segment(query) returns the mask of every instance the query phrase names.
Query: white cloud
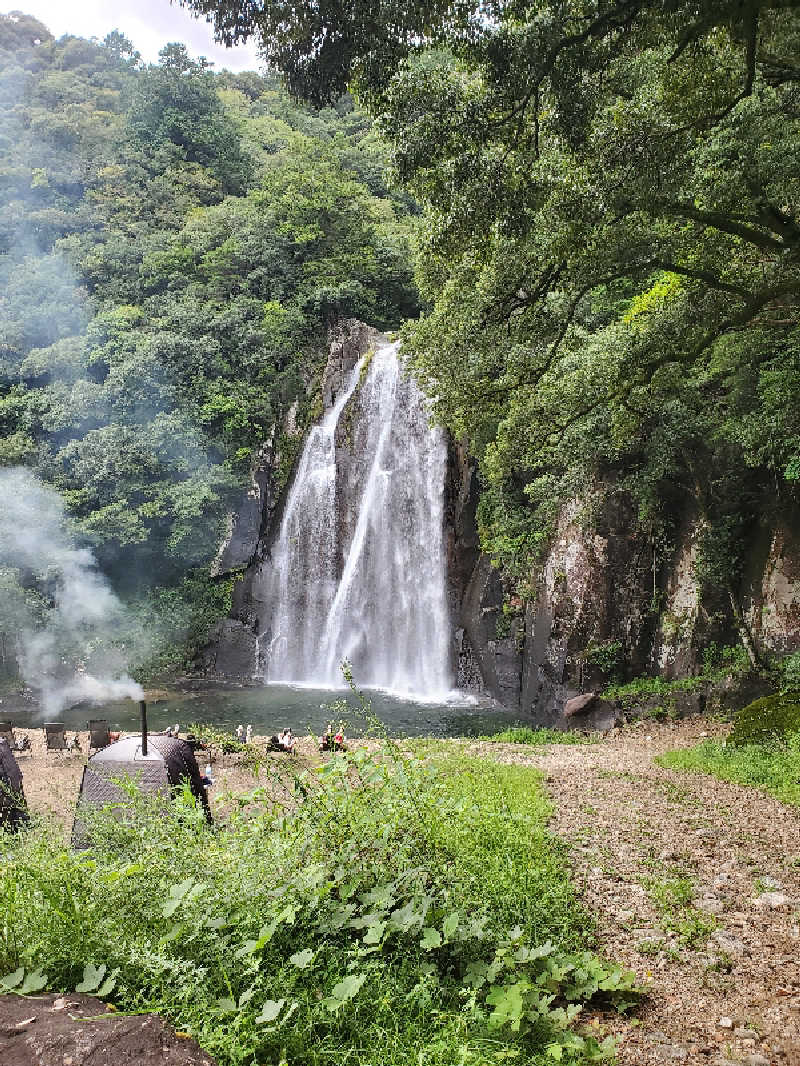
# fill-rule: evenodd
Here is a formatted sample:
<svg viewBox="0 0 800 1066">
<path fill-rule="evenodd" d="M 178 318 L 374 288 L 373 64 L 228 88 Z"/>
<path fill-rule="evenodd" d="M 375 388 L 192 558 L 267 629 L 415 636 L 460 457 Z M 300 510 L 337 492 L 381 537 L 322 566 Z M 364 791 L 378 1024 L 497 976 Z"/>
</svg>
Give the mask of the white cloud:
<svg viewBox="0 0 800 1066">
<path fill-rule="evenodd" d="M 183 42 L 194 57 L 203 55 L 219 69 L 225 67 L 235 71 L 259 69 L 261 64 L 253 41 L 229 50 L 214 41 L 212 27 L 202 19 L 196 19 L 185 9 L 164 0 L 22 0 L 10 10 L 21 10 L 39 19 L 57 38 L 68 33 L 78 36 L 103 38 L 115 28 L 127 36 L 146 61 L 155 62 L 159 51 L 167 42 Z"/>
</svg>

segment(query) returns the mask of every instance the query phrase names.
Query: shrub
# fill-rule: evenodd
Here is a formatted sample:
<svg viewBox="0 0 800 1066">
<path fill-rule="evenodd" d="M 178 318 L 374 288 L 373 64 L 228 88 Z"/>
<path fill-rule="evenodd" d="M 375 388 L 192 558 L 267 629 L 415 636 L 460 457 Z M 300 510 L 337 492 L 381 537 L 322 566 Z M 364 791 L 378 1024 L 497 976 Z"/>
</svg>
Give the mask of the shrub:
<svg viewBox="0 0 800 1066">
<path fill-rule="evenodd" d="M 780 741 L 789 733 L 800 732 L 800 693 L 792 694 L 775 694 L 756 700 L 738 712 L 728 742 L 734 746 L 754 744 L 768 744 Z"/>
<path fill-rule="evenodd" d="M 779 673 L 782 685 L 782 690 L 790 692 L 800 692 L 800 651 L 797 651 L 783 658 L 779 665 Z"/>
<path fill-rule="evenodd" d="M 161 1011 L 227 1066 L 285 1062 L 394 1066 L 541 1062 L 544 1054 L 573 1064 L 612 1057 L 613 1044 L 576 1033 L 569 1025 L 590 998 L 623 1009 L 636 1000 L 632 976 L 589 953 L 590 928 L 569 887 L 561 847 L 545 829 L 550 810 L 532 770 L 454 757 L 436 761 L 404 758 L 391 746 L 378 758 L 360 751 L 335 756 L 316 774 L 277 769 L 269 788 L 244 797 L 228 823 L 210 830 L 184 794 L 167 813 L 142 797 L 139 818 L 121 824 L 99 814 L 91 853 L 71 853 L 45 824 L 18 838 L 0 838 L 0 960 L 12 982 L 57 989 L 98 988 L 122 1010 Z"/>
</svg>

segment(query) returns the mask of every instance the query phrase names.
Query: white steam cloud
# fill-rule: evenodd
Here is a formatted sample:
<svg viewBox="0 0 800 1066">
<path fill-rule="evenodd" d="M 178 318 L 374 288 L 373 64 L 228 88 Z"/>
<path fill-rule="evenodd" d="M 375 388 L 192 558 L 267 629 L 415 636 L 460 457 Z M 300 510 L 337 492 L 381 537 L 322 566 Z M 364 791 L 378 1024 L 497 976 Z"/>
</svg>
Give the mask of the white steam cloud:
<svg viewBox="0 0 800 1066">
<path fill-rule="evenodd" d="M 66 525 L 64 504 L 60 496 L 25 468 L 0 469 L 0 566 L 17 572 L 20 581 L 43 591 L 49 602 L 38 618 L 28 595 L 9 596 L 5 611 L 13 614 L 18 661 L 24 680 L 39 696 L 42 711 L 52 716 L 78 702 L 96 703 L 119 698 L 143 699 L 143 688 L 127 674 L 127 660 L 118 637 L 125 629 L 125 608 L 98 571 L 92 551 L 77 546 Z"/>
</svg>

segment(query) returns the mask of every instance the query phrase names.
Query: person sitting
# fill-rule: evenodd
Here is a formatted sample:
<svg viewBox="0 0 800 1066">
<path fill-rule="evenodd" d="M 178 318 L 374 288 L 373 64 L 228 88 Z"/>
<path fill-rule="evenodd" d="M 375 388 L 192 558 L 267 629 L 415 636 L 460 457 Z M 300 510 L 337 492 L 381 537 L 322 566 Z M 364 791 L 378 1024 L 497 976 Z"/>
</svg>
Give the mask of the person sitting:
<svg viewBox="0 0 800 1066">
<path fill-rule="evenodd" d="M 320 739 L 320 751 L 346 751 L 346 746 L 345 738 L 341 728 L 334 734 L 332 724 L 329 724 L 328 729 Z"/>
<path fill-rule="evenodd" d="M 279 742 L 287 753 L 293 754 L 296 744 L 296 739 L 293 735 L 291 729 L 287 728 L 279 735 Z"/>
<path fill-rule="evenodd" d="M 267 750 L 273 752 L 284 752 L 287 750 L 284 742 L 285 732 L 283 730 L 278 734 L 273 734 L 269 739 L 267 747 Z"/>
<path fill-rule="evenodd" d="M 202 785 L 207 789 L 215 784 L 212 775 L 212 768 L 211 764 L 206 764 L 205 770 L 201 778 Z"/>
</svg>

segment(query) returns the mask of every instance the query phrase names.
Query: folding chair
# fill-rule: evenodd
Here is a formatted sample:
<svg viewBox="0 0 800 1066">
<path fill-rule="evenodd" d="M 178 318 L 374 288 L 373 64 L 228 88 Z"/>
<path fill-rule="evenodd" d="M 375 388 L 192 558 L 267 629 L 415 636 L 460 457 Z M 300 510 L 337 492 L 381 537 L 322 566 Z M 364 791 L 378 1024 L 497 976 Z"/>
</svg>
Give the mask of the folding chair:
<svg viewBox="0 0 800 1066">
<path fill-rule="evenodd" d="M 44 727 L 45 737 L 45 746 L 47 751 L 67 751 L 66 734 L 66 729 L 63 723 L 45 723 Z"/>
<path fill-rule="evenodd" d="M 26 752 L 30 753 L 31 749 L 30 741 L 26 734 L 21 740 L 17 740 L 14 735 L 12 723 L 8 722 L 0 722 L 0 740 L 6 740 L 11 750 L 15 755 Z"/>
<path fill-rule="evenodd" d="M 107 720 L 89 720 L 87 727 L 89 731 L 89 752 L 107 747 L 111 743 L 109 723 Z"/>
</svg>

